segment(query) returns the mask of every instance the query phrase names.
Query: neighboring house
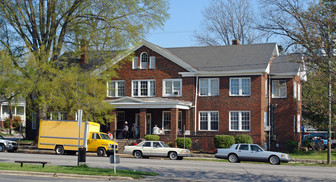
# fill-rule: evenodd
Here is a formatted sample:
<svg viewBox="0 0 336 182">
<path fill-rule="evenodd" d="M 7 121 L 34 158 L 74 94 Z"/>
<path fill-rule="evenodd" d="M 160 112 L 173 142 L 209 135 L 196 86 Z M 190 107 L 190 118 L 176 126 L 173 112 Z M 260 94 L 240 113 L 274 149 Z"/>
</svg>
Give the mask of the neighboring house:
<svg viewBox="0 0 336 182">
<path fill-rule="evenodd" d="M 250 135 L 255 143 L 274 150 L 285 150 L 287 140 L 300 140 L 301 102 L 301 81 L 305 80 L 304 60 L 298 55 L 279 56 L 278 47 L 275 43 L 244 45 L 237 44 L 228 46 L 198 47 L 163 48 L 146 41 L 129 49 L 126 53 L 115 57 L 110 61 L 109 65 L 93 71 L 98 75 L 114 64 L 120 64 L 117 78 L 112 78 L 107 84 L 107 101 L 114 105 L 117 122 L 111 124 L 110 129 L 119 137 L 126 120 L 129 126 L 138 126 L 137 132 L 140 138 L 152 133 L 152 129 L 156 125 L 164 131 L 160 136 L 161 141 L 172 142 L 178 137 L 183 137 L 184 132 L 192 141 L 192 150 L 215 151 L 214 135 L 234 135 L 245 134 Z M 122 61 L 129 54 L 135 54 L 132 62 Z"/>
<path fill-rule="evenodd" d="M 12 112 L 13 116 L 20 116 L 20 117 L 22 121 L 22 125 L 25 126 L 26 126 L 26 104 L 25 100 L 21 100 L 17 102 L 19 103 L 12 103 Z M 0 108 L 0 120 L 1 124 L 0 126 L 3 127 L 3 123 L 5 120 L 5 119 L 10 117 L 9 114 L 9 107 L 8 102 L 4 101 L 5 100 L 0 100 L 1 107 Z"/>
</svg>

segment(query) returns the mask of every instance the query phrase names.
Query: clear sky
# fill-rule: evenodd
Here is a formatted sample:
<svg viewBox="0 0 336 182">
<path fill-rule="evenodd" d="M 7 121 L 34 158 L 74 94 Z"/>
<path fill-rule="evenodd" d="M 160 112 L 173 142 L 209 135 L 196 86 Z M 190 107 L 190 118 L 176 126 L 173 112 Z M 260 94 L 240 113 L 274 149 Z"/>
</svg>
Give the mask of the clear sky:
<svg viewBox="0 0 336 182">
<path fill-rule="evenodd" d="M 172 47 L 180 47 L 195 46 L 197 45 L 192 36 L 196 30 L 199 30 L 198 26 L 199 27 L 203 18 L 202 12 L 204 8 L 210 5 L 211 0 L 170 0 L 170 8 L 168 12 L 170 14 L 170 18 L 166 22 L 163 29 L 158 29 L 151 31 L 146 40 L 157 45 L 161 47 L 167 48 Z"/>
</svg>

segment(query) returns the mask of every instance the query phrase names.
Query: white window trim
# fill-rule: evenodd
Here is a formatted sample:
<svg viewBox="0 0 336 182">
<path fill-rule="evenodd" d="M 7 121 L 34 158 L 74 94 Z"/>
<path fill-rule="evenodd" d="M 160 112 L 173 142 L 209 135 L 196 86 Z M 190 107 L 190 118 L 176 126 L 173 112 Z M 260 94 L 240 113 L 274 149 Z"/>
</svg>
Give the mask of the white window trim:
<svg viewBox="0 0 336 182">
<path fill-rule="evenodd" d="M 149 63 L 149 56 L 147 52 L 142 52 L 140 55 L 140 61 L 139 59 L 140 63 L 140 69 L 148 69 Z M 142 58 L 143 54 L 146 54 L 147 56 L 147 65 L 145 68 L 142 63 Z"/>
<path fill-rule="evenodd" d="M 301 123 L 301 114 L 297 114 L 297 124 L 296 122 L 297 126 L 297 132 L 300 133 L 301 131 L 301 125 L 300 127 Z"/>
<path fill-rule="evenodd" d="M 272 80 L 272 98 L 287 98 L 287 81 L 285 80 Z M 281 92 L 280 94 L 280 88 L 279 91 L 279 96 L 275 96 L 274 93 L 274 86 L 275 82 L 279 82 L 280 81 L 285 81 L 286 83 L 286 93 L 284 96 Z"/>
<path fill-rule="evenodd" d="M 198 114 L 198 130 L 201 131 L 219 131 L 219 111 L 199 111 Z M 207 113 L 208 125 L 208 130 L 201 130 L 200 125 L 201 125 L 200 122 L 201 122 L 200 117 L 200 113 L 203 112 Z M 218 129 L 216 130 L 212 130 L 211 127 L 211 114 L 209 113 L 214 112 L 218 113 L 218 122 L 217 120 L 218 124 Z"/>
<path fill-rule="evenodd" d="M 125 92 L 125 81 L 123 80 L 111 80 L 107 82 L 107 97 L 112 98 L 121 97 L 125 97 L 123 96 L 119 96 L 118 89 L 118 82 L 123 82 L 124 84 L 124 94 Z M 115 96 L 113 96 L 109 95 L 109 85 L 111 82 L 115 82 L 115 86 L 114 90 L 115 92 Z"/>
<path fill-rule="evenodd" d="M 162 95 L 166 97 L 178 97 L 182 96 L 182 79 L 163 79 L 163 93 Z M 172 94 L 166 94 L 166 82 L 168 81 L 172 81 Z M 174 86 L 173 82 L 175 81 L 179 81 L 180 83 L 180 90 L 178 90 L 178 94 L 174 94 L 174 92 L 177 90 L 174 90 Z"/>
<path fill-rule="evenodd" d="M 156 60 L 155 56 L 150 56 L 149 59 L 149 69 L 155 69 L 156 65 Z"/>
<path fill-rule="evenodd" d="M 171 125 L 171 111 L 162 111 L 162 127 L 164 131 L 171 131 L 171 128 L 168 129 L 164 128 L 164 113 L 170 113 L 170 127 Z"/>
<path fill-rule="evenodd" d="M 296 100 L 297 96 L 297 83 L 298 82 L 294 81 L 293 88 L 293 93 L 294 91 L 293 95 Z"/>
<path fill-rule="evenodd" d="M 138 65 L 139 61 L 139 58 L 137 57 L 133 57 L 132 64 L 132 69 L 139 69 L 139 63 Z"/>
<path fill-rule="evenodd" d="M 243 132 L 247 132 L 251 131 L 251 111 L 229 111 L 229 131 L 236 131 Z M 231 129 L 231 112 L 238 112 L 238 126 L 239 124 L 238 130 L 235 130 Z M 242 130 L 242 112 L 249 112 L 249 130 Z"/>
<path fill-rule="evenodd" d="M 264 131 L 270 131 L 270 123 L 268 121 L 269 117 L 268 119 L 268 113 L 266 110 L 264 113 Z"/>
<path fill-rule="evenodd" d="M 249 77 L 239 77 L 235 78 L 230 78 L 229 89 L 229 96 L 250 96 L 251 94 L 251 78 Z M 231 80 L 233 80 L 234 79 L 238 79 L 239 81 L 238 80 L 239 88 L 239 94 L 232 94 L 231 91 Z M 248 79 L 250 83 L 250 89 L 249 87 L 250 91 L 250 94 L 243 94 L 242 85 L 242 80 L 244 79 Z"/>
<path fill-rule="evenodd" d="M 298 101 L 301 101 L 301 84 L 298 84 L 298 94 L 297 92 L 298 96 Z"/>
<path fill-rule="evenodd" d="M 266 78 L 265 83 L 265 97 L 269 96 L 268 95 L 268 80 Z"/>
<path fill-rule="evenodd" d="M 132 80 L 132 97 L 155 97 L 156 93 L 154 94 L 155 95 L 150 95 L 150 89 L 151 91 L 150 82 L 153 81 L 154 81 L 154 84 L 156 84 L 155 81 L 155 79 L 151 79 L 149 80 Z M 140 82 L 142 81 L 147 81 L 148 86 L 147 91 L 148 96 L 147 94 L 147 96 L 141 96 L 140 93 L 141 95 L 141 86 Z M 138 82 L 138 88 L 137 88 L 139 95 L 136 96 L 134 96 L 134 86 L 133 82 L 135 81 Z M 156 92 L 156 88 L 155 87 L 155 92 Z"/>
<path fill-rule="evenodd" d="M 202 97 L 214 96 L 218 96 L 219 95 L 220 85 L 219 78 L 199 78 L 198 89 L 199 94 L 198 95 Z M 207 80 L 208 86 L 207 84 L 208 91 L 207 95 L 201 95 L 201 91 L 200 82 L 202 80 Z M 212 90 L 211 89 L 211 80 L 217 80 L 218 82 L 218 93 L 214 95 L 211 94 Z"/>
</svg>

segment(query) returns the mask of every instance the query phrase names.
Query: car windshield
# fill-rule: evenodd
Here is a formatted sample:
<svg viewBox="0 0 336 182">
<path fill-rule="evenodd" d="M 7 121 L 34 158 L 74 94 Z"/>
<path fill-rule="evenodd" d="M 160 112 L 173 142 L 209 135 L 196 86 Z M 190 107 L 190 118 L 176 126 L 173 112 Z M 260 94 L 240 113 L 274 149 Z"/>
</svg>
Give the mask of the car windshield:
<svg viewBox="0 0 336 182">
<path fill-rule="evenodd" d="M 100 134 L 101 138 L 104 139 L 109 140 L 110 139 L 107 134 Z"/>
<path fill-rule="evenodd" d="M 163 147 L 165 148 L 169 148 L 169 147 L 166 143 L 162 142 L 160 142 Z"/>
</svg>

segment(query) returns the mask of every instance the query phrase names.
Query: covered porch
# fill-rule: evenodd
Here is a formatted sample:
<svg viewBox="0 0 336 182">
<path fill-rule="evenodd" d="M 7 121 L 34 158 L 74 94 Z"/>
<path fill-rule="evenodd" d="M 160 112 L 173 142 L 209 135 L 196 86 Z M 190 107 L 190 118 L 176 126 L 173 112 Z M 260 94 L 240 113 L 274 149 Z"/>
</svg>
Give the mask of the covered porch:
<svg viewBox="0 0 336 182">
<path fill-rule="evenodd" d="M 119 139 L 124 138 L 135 138 L 133 139 L 142 138 L 148 134 L 153 134 L 153 127 L 155 126 L 159 127 L 162 132 L 159 134 L 164 141 L 169 142 L 173 142 L 177 137 L 179 135 L 183 134 L 186 130 L 190 131 L 190 127 L 191 109 L 192 103 L 188 101 L 182 101 L 173 99 L 161 98 L 142 98 L 125 97 L 109 101 L 109 103 L 114 105 L 115 109 L 114 113 L 113 113 L 116 117 L 115 122 L 111 122 L 110 129 L 111 133 Z M 126 120 L 129 128 L 128 136 L 123 136 L 123 130 Z"/>
</svg>

